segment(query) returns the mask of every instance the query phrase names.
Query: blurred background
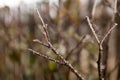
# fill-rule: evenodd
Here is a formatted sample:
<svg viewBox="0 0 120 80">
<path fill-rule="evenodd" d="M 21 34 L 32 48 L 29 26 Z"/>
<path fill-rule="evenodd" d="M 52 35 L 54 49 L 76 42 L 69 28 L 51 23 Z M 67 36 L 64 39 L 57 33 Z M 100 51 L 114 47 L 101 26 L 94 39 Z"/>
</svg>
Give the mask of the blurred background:
<svg viewBox="0 0 120 80">
<path fill-rule="evenodd" d="M 86 20 L 86 16 L 89 16 L 93 18 L 94 28 L 100 40 L 104 37 L 105 33 L 113 26 L 114 22 L 118 23 L 118 25 L 112 32 L 108 38 L 104 43 L 104 53 L 106 69 L 105 73 L 106 80 L 120 80 L 120 25 L 119 27 L 120 21 L 120 1 L 118 0 L 117 11 L 116 15 L 114 12 L 115 0 L 0 0 L 0 80 L 77 80 L 76 76 L 66 67 L 44 59 L 41 57 L 35 55 L 31 52 L 28 51 L 28 47 L 33 49 L 49 56 L 53 58 L 58 59 L 52 51 L 41 45 L 33 42 L 34 39 L 38 39 L 44 42 L 44 37 L 40 29 L 41 25 L 42 26 L 35 9 L 38 8 L 43 19 L 46 24 L 48 24 L 48 28 L 51 40 L 52 43 L 58 52 L 72 64 L 74 68 L 78 70 L 86 80 L 98 80 L 97 64 L 96 62 L 98 58 L 98 45 L 93 36 Z M 93 6 L 96 6 L 95 11 L 93 11 Z"/>
</svg>

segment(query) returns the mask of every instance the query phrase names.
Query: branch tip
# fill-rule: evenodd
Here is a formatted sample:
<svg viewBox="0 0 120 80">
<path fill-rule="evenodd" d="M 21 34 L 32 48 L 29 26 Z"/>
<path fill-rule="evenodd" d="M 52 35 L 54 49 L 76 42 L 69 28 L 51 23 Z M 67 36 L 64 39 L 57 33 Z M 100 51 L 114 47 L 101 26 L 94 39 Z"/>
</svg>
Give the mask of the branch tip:
<svg viewBox="0 0 120 80">
<path fill-rule="evenodd" d="M 89 17 L 87 16 L 86 16 L 88 24 L 96 40 L 99 45 L 100 41 L 93 27 Z"/>
<path fill-rule="evenodd" d="M 39 40 L 38 39 L 34 39 L 33 42 L 38 42 Z"/>
<path fill-rule="evenodd" d="M 119 24 L 115 23 L 114 24 L 108 31 L 103 38 L 100 43 L 103 44 L 103 43 L 108 36 L 111 32 L 111 31 Z"/>
</svg>

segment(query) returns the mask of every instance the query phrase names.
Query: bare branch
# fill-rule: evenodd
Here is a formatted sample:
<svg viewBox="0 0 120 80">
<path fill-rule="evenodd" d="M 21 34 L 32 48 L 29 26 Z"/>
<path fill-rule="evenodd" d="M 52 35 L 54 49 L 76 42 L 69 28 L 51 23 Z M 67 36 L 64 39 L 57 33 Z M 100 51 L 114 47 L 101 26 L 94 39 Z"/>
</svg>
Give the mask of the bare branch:
<svg viewBox="0 0 120 80">
<path fill-rule="evenodd" d="M 105 67 L 104 63 L 104 59 L 102 58 L 104 58 L 103 47 L 102 45 L 105 40 L 110 33 L 116 26 L 118 24 L 115 23 L 113 27 L 111 27 L 107 33 L 105 35 L 101 41 L 99 40 L 97 34 L 96 34 L 94 29 L 92 25 L 88 16 L 86 17 L 90 28 L 92 32 L 95 37 L 95 39 L 96 39 L 99 46 L 99 52 L 97 64 L 98 64 L 98 68 L 99 80 L 104 80 L 105 77 L 104 76 Z"/>
<path fill-rule="evenodd" d="M 94 18 L 96 6 L 97 4 L 97 0 L 94 0 L 94 3 L 92 11 L 92 18 Z"/>
<path fill-rule="evenodd" d="M 59 64 L 64 65 L 66 63 L 62 62 L 61 62 L 50 57 L 40 53 L 32 49 L 27 49 L 32 52 L 34 53 L 32 54 L 37 54 L 38 56 L 43 57 L 43 58 L 54 62 Z"/>
<path fill-rule="evenodd" d="M 106 67 L 104 63 L 104 56 L 103 47 L 103 43 L 111 32 L 117 25 L 117 23 L 114 24 L 108 31 L 105 35 L 102 40 L 99 40 L 99 39 L 93 27 L 93 24 L 91 22 L 89 17 L 87 16 L 86 15 L 87 21 L 92 32 L 97 42 L 99 47 L 99 51 L 98 60 L 97 62 L 98 68 L 99 80 L 105 80 L 105 74 L 104 73 L 106 68 L 104 67 Z M 114 6 L 113 10 L 114 8 L 113 12 L 114 10 L 114 14 L 112 20 L 114 22 L 115 15 L 117 12 L 117 0 L 115 0 Z M 95 13 L 96 3 L 97 0 L 95 0 L 93 7 L 92 14 L 92 18 L 93 18 Z M 104 1 L 105 0 L 103 0 L 103 1 Z M 106 60 L 107 60 L 107 59 L 106 58 Z"/>
<path fill-rule="evenodd" d="M 117 24 L 116 22 L 113 26 L 113 27 L 110 28 L 109 31 L 108 31 L 100 42 L 100 44 L 104 44 L 103 43 L 108 36 L 111 32 L 117 25 Z"/>
<path fill-rule="evenodd" d="M 100 40 L 99 40 L 97 35 L 90 21 L 90 18 L 87 16 L 86 15 L 87 21 L 92 32 L 98 44 L 100 43 Z"/>
<path fill-rule="evenodd" d="M 115 0 L 114 5 L 114 13 L 117 13 L 117 1 L 119 0 Z"/>
<path fill-rule="evenodd" d="M 50 41 L 50 40 L 47 28 L 47 24 L 44 23 L 46 22 L 44 22 L 42 17 L 41 16 L 39 11 L 38 10 L 37 8 L 36 10 L 38 15 L 40 20 L 41 20 L 43 29 L 44 31 L 43 32 L 46 42 L 49 43 Z"/>
<path fill-rule="evenodd" d="M 34 38 L 33 42 L 36 42 L 44 46 L 49 48 L 49 45 L 40 41 L 41 40 L 35 39 Z"/>
<path fill-rule="evenodd" d="M 42 17 L 39 12 L 37 8 L 36 9 L 37 13 L 42 23 L 43 27 L 47 26 L 46 25 L 43 20 Z"/>
<path fill-rule="evenodd" d="M 57 51 L 57 49 L 56 51 L 49 39 L 49 37 L 47 29 L 45 24 L 37 8 L 37 12 L 39 17 L 42 22 L 43 26 L 43 31 L 44 29 L 43 33 L 48 45 L 48 49 L 49 47 L 59 58 L 65 62 L 65 61 L 64 57 L 61 56 Z M 46 45 L 40 42 L 38 43 L 40 43 L 46 46 Z"/>
<path fill-rule="evenodd" d="M 36 9 L 39 17 L 42 22 L 43 26 L 43 33 L 47 43 L 47 45 L 43 43 L 38 40 L 34 40 L 34 42 L 37 42 L 41 44 L 42 45 L 43 45 L 48 48 L 52 50 L 54 53 L 56 55 L 61 59 L 62 63 L 63 64 L 69 68 L 78 78 L 80 80 L 84 80 L 84 79 L 73 67 L 68 61 L 66 61 L 64 57 L 59 54 L 50 41 L 49 34 L 48 33 L 47 26 L 44 22 L 38 10 L 39 9 Z M 45 58 L 46 59 L 48 59 L 48 57 L 43 56 L 45 55 L 39 55 Z M 50 58 L 49 56 L 49 58 L 50 60 L 55 62 L 55 60 Z M 35 52 L 34 53 L 38 54 L 38 52 L 34 51 Z M 30 51 L 34 52 L 33 51 L 33 50 L 30 49 Z M 59 63 L 57 60 L 58 64 L 59 64 Z"/>
<path fill-rule="evenodd" d="M 80 48 L 82 48 L 82 43 L 83 44 L 85 39 L 86 39 L 87 36 L 83 36 L 76 46 L 72 49 L 71 48 L 70 53 L 69 51 L 65 59 L 68 60 L 72 53 L 76 51 L 75 50 L 79 48 L 79 46 L 81 46 Z"/>
</svg>

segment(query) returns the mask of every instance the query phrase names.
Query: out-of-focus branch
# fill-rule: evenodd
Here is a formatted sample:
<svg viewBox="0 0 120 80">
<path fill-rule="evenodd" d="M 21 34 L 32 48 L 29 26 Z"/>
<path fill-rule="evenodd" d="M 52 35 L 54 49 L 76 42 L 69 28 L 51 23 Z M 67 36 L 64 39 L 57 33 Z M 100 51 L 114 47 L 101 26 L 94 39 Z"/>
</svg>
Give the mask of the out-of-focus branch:
<svg viewBox="0 0 120 80">
<path fill-rule="evenodd" d="M 40 56 L 48 60 L 55 62 L 59 64 L 65 65 L 67 67 L 77 76 L 78 80 L 84 80 L 84 78 L 79 74 L 77 70 L 75 70 L 71 64 L 66 60 L 65 59 L 64 57 L 59 54 L 50 41 L 49 32 L 48 34 L 47 26 L 43 20 L 37 8 L 37 12 L 39 17 L 42 22 L 43 27 L 42 25 L 43 31 L 44 32 L 42 32 L 45 38 L 46 42 L 47 43 L 44 43 L 38 40 L 34 40 L 34 42 L 37 42 L 46 47 L 52 50 L 55 55 L 57 55 L 58 59 L 59 57 L 62 62 L 59 61 L 45 55 L 39 53 L 31 49 L 28 50 L 38 55 L 39 56 Z"/>
<path fill-rule="evenodd" d="M 108 78 L 114 71 L 116 71 L 119 65 L 117 63 L 114 68 L 110 71 L 109 72 L 107 75 Z"/>
<path fill-rule="evenodd" d="M 78 50 L 79 47 L 82 48 L 82 43 L 83 45 L 85 38 L 86 40 L 86 36 L 83 36 L 76 46 L 68 52 L 68 53 L 65 59 L 68 60 L 72 54 L 76 51 L 77 48 Z M 81 49 L 79 49 L 79 50 L 80 50 Z"/>
<path fill-rule="evenodd" d="M 115 0 L 114 5 L 114 14 L 118 13 L 117 12 L 117 1 L 119 0 Z"/>
<path fill-rule="evenodd" d="M 94 3 L 91 15 L 92 15 L 92 20 L 94 18 L 96 6 L 97 6 L 97 0 L 94 0 Z"/>
<path fill-rule="evenodd" d="M 90 23 L 90 19 L 87 15 L 86 19 L 87 17 L 87 21 L 92 32 L 98 44 L 99 48 L 99 52 L 97 64 L 98 64 L 98 68 L 99 80 L 105 80 L 105 73 L 104 75 L 105 68 L 104 59 L 103 61 L 104 56 L 103 53 L 104 55 L 103 50 L 103 43 L 111 32 L 116 26 L 117 25 L 115 22 L 114 27 L 113 25 L 105 35 L 102 40 L 99 40 L 99 39 L 96 33 L 94 28 L 93 27 L 91 21 Z"/>
</svg>

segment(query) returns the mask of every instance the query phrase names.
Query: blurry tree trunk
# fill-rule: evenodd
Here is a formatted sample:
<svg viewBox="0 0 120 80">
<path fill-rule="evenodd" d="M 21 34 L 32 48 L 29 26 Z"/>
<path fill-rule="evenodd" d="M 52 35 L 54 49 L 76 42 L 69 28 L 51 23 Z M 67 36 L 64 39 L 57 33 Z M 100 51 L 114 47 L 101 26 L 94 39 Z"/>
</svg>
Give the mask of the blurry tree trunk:
<svg viewBox="0 0 120 80">
<path fill-rule="evenodd" d="M 116 56 L 116 60 L 118 68 L 117 73 L 117 80 L 120 80 L 120 14 L 119 16 L 120 12 L 120 2 L 119 0 L 117 5 L 119 6 L 117 6 L 118 12 L 116 15 L 116 18 L 115 19 L 118 25 L 117 27 L 116 34 L 116 53 L 117 51 Z"/>
</svg>

